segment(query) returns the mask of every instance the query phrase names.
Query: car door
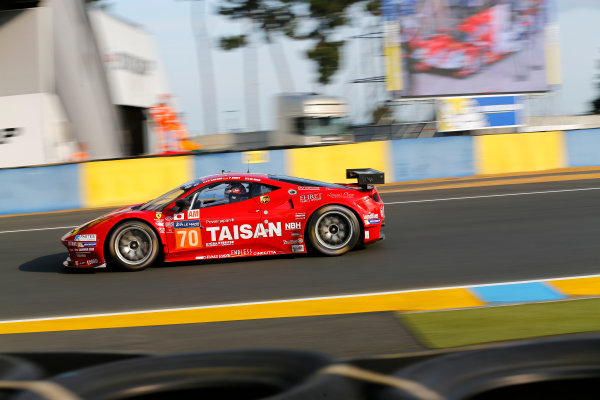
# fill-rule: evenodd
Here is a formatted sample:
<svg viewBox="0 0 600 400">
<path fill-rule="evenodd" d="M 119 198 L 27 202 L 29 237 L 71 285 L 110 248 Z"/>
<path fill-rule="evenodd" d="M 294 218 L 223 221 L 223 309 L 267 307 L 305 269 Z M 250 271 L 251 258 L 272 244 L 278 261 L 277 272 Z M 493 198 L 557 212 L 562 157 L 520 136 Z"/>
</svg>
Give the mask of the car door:
<svg viewBox="0 0 600 400">
<path fill-rule="evenodd" d="M 259 200 L 251 196 L 250 183 L 238 181 L 225 180 L 207 184 L 193 192 L 186 197 L 190 203 L 189 209 L 172 215 L 173 229 L 167 231 L 169 251 L 179 258 L 194 259 L 217 258 L 226 258 L 230 256 L 249 255 L 255 242 L 255 232 L 260 224 L 260 211 Z"/>
<path fill-rule="evenodd" d="M 264 240 L 263 243 L 270 248 L 280 250 L 286 253 L 295 252 L 304 252 L 304 240 L 305 214 L 298 209 L 299 203 L 299 197 L 297 191 L 293 189 L 278 188 L 271 186 L 261 184 L 260 193 L 259 197 L 260 201 L 262 220 L 264 225 L 270 229 L 274 234 Z"/>
</svg>

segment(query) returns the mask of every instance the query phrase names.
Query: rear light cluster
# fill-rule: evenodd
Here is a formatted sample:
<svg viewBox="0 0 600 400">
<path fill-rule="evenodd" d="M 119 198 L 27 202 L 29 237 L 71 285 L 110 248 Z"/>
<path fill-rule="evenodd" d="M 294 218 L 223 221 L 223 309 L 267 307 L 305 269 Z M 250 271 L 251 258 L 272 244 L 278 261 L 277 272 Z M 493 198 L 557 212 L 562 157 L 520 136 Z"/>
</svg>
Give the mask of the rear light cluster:
<svg viewBox="0 0 600 400">
<path fill-rule="evenodd" d="M 366 212 L 368 213 L 370 209 L 377 204 L 373 204 L 373 200 L 370 196 L 366 196 L 361 199 L 355 203 L 355 204 Z"/>
</svg>

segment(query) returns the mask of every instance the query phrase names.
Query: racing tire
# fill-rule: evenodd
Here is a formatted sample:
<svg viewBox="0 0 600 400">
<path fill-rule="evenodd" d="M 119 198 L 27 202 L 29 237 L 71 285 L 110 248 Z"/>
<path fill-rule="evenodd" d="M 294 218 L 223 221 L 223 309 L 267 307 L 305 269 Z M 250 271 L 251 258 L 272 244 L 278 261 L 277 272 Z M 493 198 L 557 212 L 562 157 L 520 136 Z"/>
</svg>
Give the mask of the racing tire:
<svg viewBox="0 0 600 400">
<path fill-rule="evenodd" d="M 308 236 L 311 247 L 319 253 L 328 256 L 339 256 L 353 249 L 358 243 L 360 236 L 360 223 L 352 211 L 346 207 L 335 205 L 328 205 L 317 210 L 310 218 L 308 225 Z"/>
<path fill-rule="evenodd" d="M 53 377 L 50 381 L 57 384 L 83 399 L 102 400 L 106 399 L 151 398 L 187 398 L 248 399 L 289 400 L 327 399 L 336 400 L 362 400 L 359 384 L 349 379 L 334 375 L 318 374 L 319 370 L 334 363 L 329 357 L 316 353 L 292 350 L 247 350 L 243 351 L 221 351 L 162 356 L 151 356 L 109 363 L 73 371 Z M 22 400 L 40 400 L 39 396 L 28 392 L 17 399 Z"/>
<path fill-rule="evenodd" d="M 0 355 L 0 381 L 31 381 L 44 378 L 44 374 L 43 370 L 27 360 L 17 357 L 4 355 Z M 12 399 L 14 396 L 13 390 L 5 389 L 0 388 L 0 400 Z"/>
<path fill-rule="evenodd" d="M 117 226 L 118 227 L 111 233 L 108 243 L 109 264 L 125 271 L 135 271 L 142 270 L 153 264 L 157 260 L 159 252 L 159 241 L 157 236 L 153 229 L 145 223 L 140 221 L 127 221 Z"/>
<path fill-rule="evenodd" d="M 396 371 L 393 376 L 415 382 L 439 394 L 439 398 L 451 400 L 464 399 L 531 399 L 536 398 L 545 399 L 570 398 L 585 399 L 597 397 L 577 396 L 578 388 L 588 387 L 591 381 L 596 389 L 600 374 L 600 338 L 533 340 L 521 343 L 460 352 L 431 358 Z M 399 388 L 386 388 L 376 398 L 380 400 L 430 400 L 429 397 L 412 395 Z M 563 395 L 566 389 L 572 390 L 571 395 Z"/>
</svg>

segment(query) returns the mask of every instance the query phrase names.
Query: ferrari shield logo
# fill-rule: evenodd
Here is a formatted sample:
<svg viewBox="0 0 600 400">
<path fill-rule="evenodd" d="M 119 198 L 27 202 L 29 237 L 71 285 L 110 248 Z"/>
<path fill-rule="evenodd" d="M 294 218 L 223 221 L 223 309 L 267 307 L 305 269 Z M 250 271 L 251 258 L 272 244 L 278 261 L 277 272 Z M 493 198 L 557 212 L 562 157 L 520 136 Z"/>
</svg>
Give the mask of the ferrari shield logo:
<svg viewBox="0 0 600 400">
<path fill-rule="evenodd" d="M 260 197 L 260 200 L 262 204 L 265 204 L 270 202 L 270 197 L 268 195 L 264 195 Z"/>
</svg>

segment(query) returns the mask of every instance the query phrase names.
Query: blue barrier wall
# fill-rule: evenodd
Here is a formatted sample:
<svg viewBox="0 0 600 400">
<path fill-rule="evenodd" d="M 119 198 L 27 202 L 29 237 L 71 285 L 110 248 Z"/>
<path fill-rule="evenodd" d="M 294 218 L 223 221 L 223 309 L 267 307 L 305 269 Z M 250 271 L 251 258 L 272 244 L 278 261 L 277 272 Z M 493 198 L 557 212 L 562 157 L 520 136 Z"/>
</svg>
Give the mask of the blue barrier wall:
<svg viewBox="0 0 600 400">
<path fill-rule="evenodd" d="M 222 170 L 234 172 L 246 172 L 249 168 L 252 173 L 285 174 L 284 150 L 258 152 L 261 156 L 253 161 L 266 161 L 264 162 L 255 162 L 248 164 L 244 162 L 246 152 L 210 154 L 202 154 L 194 156 L 194 177 L 200 177 L 213 174 L 221 173 Z M 266 156 L 267 160 L 256 160 Z"/>
<path fill-rule="evenodd" d="M 600 166 L 600 129 L 591 129 L 589 130 L 584 130 L 566 131 L 567 167 Z"/>
<path fill-rule="evenodd" d="M 79 165 L 75 164 L 65 165 L 12 169 L 0 169 L 0 214 L 10 214 L 53 211 L 82 208 L 79 186 Z"/>
<path fill-rule="evenodd" d="M 392 155 L 394 174 L 395 182 L 450 177 L 461 177 L 475 174 L 473 137 L 443 137 L 441 138 L 396 140 L 392 142 Z"/>
</svg>

